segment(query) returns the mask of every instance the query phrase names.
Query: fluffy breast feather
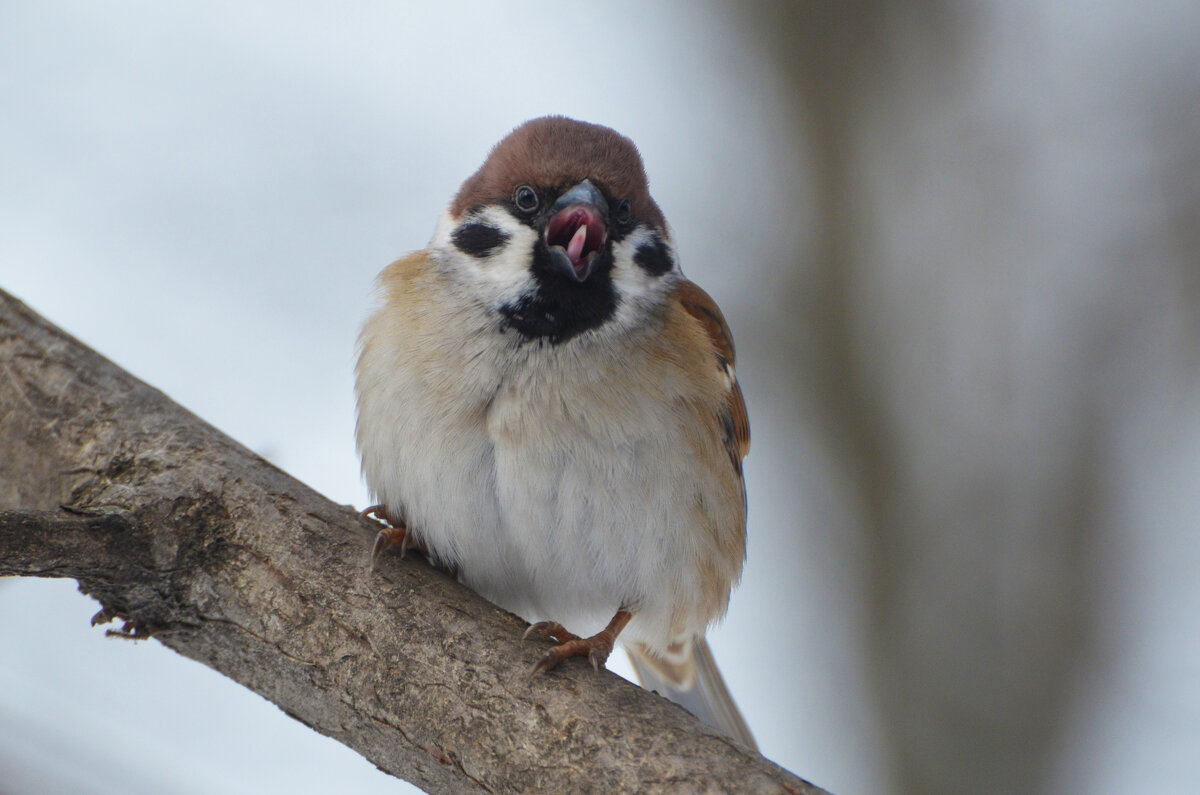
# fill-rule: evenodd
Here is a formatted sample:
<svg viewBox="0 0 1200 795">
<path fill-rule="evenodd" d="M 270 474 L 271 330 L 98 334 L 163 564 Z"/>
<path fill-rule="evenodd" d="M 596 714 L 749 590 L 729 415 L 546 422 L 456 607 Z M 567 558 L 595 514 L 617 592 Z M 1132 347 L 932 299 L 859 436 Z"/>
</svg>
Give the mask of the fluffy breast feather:
<svg viewBox="0 0 1200 795">
<path fill-rule="evenodd" d="M 592 333 L 558 346 L 523 343 L 502 331 L 487 311 L 456 292 L 428 254 L 420 253 L 393 264 L 380 278 L 385 301 L 364 327 L 357 379 L 359 402 L 358 439 L 368 486 L 379 501 L 401 513 L 439 561 L 456 566 L 465 582 L 501 605 L 531 619 L 552 618 L 582 634 L 597 631 L 619 607 L 638 610 L 623 637 L 663 651 L 674 640 L 700 632 L 724 610 L 745 553 L 745 504 L 740 472 L 730 468 L 722 412 L 729 413 L 729 390 L 707 327 L 679 299 L 668 300 L 646 326 L 605 340 Z"/>
</svg>

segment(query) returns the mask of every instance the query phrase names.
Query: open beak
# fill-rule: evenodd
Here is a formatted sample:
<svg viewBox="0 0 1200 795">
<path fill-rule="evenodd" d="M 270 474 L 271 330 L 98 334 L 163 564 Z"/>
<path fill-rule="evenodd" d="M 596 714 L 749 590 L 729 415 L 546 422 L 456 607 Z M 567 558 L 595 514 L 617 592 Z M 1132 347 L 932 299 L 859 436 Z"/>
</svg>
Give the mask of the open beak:
<svg viewBox="0 0 1200 795">
<path fill-rule="evenodd" d="M 592 272 L 593 264 L 606 239 L 608 209 L 606 200 L 590 181 L 586 179 L 564 193 L 551 208 L 553 213 L 545 229 L 545 241 L 554 262 L 577 282 L 583 283 Z"/>
</svg>

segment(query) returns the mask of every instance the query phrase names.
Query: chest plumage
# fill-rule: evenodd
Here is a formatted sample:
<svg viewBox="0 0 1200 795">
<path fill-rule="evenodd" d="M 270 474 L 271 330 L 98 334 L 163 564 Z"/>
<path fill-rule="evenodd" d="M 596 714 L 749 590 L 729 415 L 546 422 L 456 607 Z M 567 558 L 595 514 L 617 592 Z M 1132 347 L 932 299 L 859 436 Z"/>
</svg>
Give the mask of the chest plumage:
<svg viewBox="0 0 1200 795">
<path fill-rule="evenodd" d="M 668 300 L 660 315 L 614 341 L 585 336 L 560 345 L 538 344 L 506 329 L 457 292 L 436 261 L 420 253 L 392 265 L 381 280 L 386 299 L 365 327 L 358 371 L 359 443 L 368 484 L 381 503 L 393 507 L 436 559 L 457 569 L 465 582 L 494 601 L 532 621 L 553 618 L 587 633 L 598 631 L 618 608 L 635 612 L 626 636 L 660 649 L 699 632 L 722 611 L 744 555 L 744 503 L 717 424 L 720 373 L 697 347 L 695 361 L 673 349 L 666 319 L 683 311 Z M 681 330 L 703 334 L 693 319 Z"/>
</svg>

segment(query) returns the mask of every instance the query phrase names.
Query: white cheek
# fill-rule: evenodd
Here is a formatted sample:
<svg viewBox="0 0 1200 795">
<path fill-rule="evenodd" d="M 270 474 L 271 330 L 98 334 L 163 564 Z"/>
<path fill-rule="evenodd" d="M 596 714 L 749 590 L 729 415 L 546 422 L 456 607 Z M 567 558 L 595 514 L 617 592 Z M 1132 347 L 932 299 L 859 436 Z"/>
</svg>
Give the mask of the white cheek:
<svg viewBox="0 0 1200 795">
<path fill-rule="evenodd" d="M 537 288 L 530 266 L 532 249 L 537 240 L 537 233 L 500 208 L 487 207 L 480 211 L 457 219 L 446 210 L 439 220 L 430 247 L 448 272 L 486 304 L 493 307 L 514 303 Z M 471 220 L 502 230 L 509 238 L 489 257 L 475 257 L 464 253 L 453 244 L 452 236 L 455 229 Z"/>
<path fill-rule="evenodd" d="M 674 287 L 681 275 L 673 248 L 671 248 L 672 269 L 665 274 L 653 275 L 635 263 L 634 258 L 638 249 L 643 245 L 654 241 L 657 235 L 639 226 L 621 240 L 613 245 L 613 282 L 618 296 L 616 320 L 621 327 L 630 327 L 640 322 L 644 314 L 660 304 L 667 293 Z"/>
</svg>

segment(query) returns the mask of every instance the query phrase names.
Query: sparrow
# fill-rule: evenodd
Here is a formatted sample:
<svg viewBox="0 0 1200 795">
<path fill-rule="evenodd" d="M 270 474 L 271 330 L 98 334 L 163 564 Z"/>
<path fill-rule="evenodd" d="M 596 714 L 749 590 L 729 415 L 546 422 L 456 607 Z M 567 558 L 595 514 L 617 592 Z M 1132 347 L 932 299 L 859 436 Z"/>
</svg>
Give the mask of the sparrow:
<svg viewBox="0 0 1200 795">
<path fill-rule="evenodd" d="M 734 370 L 734 343 L 725 319 L 710 296 L 683 276 L 665 217 L 650 195 L 642 158 L 631 140 L 606 127 L 552 115 L 524 123 L 499 142 L 442 213 L 428 247 L 392 263 L 378 277 L 379 304 L 362 328 L 356 369 L 357 445 L 373 506 L 364 512 L 386 522 L 371 559 L 392 544 L 417 547 L 487 599 L 520 616 L 556 644 L 535 664 L 531 676 L 578 655 L 601 667 L 620 637 L 642 684 L 680 703 L 709 725 L 755 749 L 756 745 L 704 641 L 708 625 L 723 616 L 746 557 L 746 506 L 742 464 L 750 443 L 747 409 Z"/>
</svg>

